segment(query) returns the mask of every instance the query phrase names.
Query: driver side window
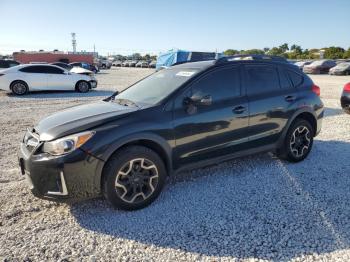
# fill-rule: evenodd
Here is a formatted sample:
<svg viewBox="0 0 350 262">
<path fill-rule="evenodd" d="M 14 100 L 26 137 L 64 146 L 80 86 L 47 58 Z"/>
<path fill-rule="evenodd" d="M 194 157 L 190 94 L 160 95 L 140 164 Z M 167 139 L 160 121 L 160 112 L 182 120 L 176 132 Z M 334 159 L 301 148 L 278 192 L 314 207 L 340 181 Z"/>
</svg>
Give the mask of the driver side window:
<svg viewBox="0 0 350 262">
<path fill-rule="evenodd" d="M 189 88 L 178 97 L 175 102 L 175 108 L 179 108 L 183 106 L 183 101 L 185 97 L 203 97 L 209 95 L 211 96 L 213 104 L 217 103 L 237 97 L 241 96 L 240 77 L 240 71 L 238 66 L 230 67 L 220 68 L 210 72 L 205 75 L 198 80 L 191 84 Z"/>
</svg>

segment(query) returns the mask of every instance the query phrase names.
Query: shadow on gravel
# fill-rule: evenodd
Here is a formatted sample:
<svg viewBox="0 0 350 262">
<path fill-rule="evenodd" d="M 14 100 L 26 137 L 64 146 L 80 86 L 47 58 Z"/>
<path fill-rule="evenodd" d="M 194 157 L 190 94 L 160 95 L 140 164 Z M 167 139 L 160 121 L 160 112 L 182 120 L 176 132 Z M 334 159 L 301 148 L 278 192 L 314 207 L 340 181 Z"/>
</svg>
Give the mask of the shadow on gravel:
<svg viewBox="0 0 350 262">
<path fill-rule="evenodd" d="M 287 260 L 307 254 L 323 254 L 348 248 L 350 247 L 350 172 L 350 143 L 335 141 L 323 141 L 315 140 L 313 151 L 307 159 L 300 163 L 292 164 L 277 159 L 270 154 L 264 154 L 235 160 L 211 167 L 181 174 L 171 179 L 158 200 L 147 208 L 132 212 L 125 212 L 112 209 L 106 201 L 102 200 L 89 201 L 73 205 L 70 210 L 81 226 L 86 229 L 116 238 L 130 239 L 143 243 L 216 257 L 253 258 L 280 260 Z"/>
<path fill-rule="evenodd" d="M 107 97 L 113 94 L 114 93 L 113 91 L 101 90 L 92 90 L 87 93 L 81 93 L 73 91 L 44 91 L 32 92 L 26 95 L 22 96 L 16 96 L 10 93 L 6 94 L 10 97 L 18 99 L 31 99 L 35 98 L 39 99 L 54 98 L 74 98 L 95 97 Z"/>
<path fill-rule="evenodd" d="M 345 112 L 340 108 L 333 108 L 325 107 L 325 110 L 324 117 L 329 117 L 343 114 Z"/>
</svg>

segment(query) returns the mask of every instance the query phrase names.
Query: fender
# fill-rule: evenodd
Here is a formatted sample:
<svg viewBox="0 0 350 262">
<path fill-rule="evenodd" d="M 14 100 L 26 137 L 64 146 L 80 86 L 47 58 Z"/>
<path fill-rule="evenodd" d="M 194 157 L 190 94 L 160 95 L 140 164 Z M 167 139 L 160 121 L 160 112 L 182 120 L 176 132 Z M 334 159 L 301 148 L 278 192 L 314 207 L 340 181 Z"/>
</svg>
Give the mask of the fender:
<svg viewBox="0 0 350 262">
<path fill-rule="evenodd" d="M 282 133 L 278 141 L 277 142 L 277 148 L 281 147 L 283 144 L 288 131 L 290 127 L 293 122 L 300 114 L 305 113 L 310 113 L 314 118 L 317 124 L 317 117 L 315 113 L 312 109 L 312 108 L 307 106 L 303 106 L 293 113 L 292 117 L 290 117 L 282 132 Z"/>
<path fill-rule="evenodd" d="M 95 181 L 95 186 L 100 188 L 103 168 L 105 164 L 114 152 L 123 146 L 134 141 L 141 140 L 147 140 L 151 141 L 155 143 L 161 147 L 165 153 L 166 164 L 169 174 L 173 174 L 172 157 L 172 149 L 170 144 L 162 137 L 156 134 L 147 132 L 143 132 L 141 133 L 137 133 L 126 136 L 118 140 L 114 143 L 109 146 L 108 150 L 104 153 L 97 166 L 95 174 L 96 174 L 94 179 Z"/>
</svg>

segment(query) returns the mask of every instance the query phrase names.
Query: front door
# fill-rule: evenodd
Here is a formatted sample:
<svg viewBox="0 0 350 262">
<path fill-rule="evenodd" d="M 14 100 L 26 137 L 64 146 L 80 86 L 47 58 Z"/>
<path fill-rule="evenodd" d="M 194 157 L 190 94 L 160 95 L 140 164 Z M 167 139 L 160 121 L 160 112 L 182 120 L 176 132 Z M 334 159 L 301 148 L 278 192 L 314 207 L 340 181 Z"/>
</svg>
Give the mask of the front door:
<svg viewBox="0 0 350 262">
<path fill-rule="evenodd" d="M 244 144 L 248 141 L 247 131 L 248 127 L 248 104 L 247 99 L 241 87 L 241 70 L 239 66 L 230 66 L 215 69 L 207 73 L 194 82 L 180 95 L 176 99 L 174 103 L 173 120 L 176 147 L 174 153 L 174 167 L 177 168 L 183 165 L 190 164 L 215 157 L 222 156 L 238 151 L 244 148 Z M 190 103 L 188 98 L 192 98 L 190 101 L 198 101 L 202 100 L 203 103 Z"/>
</svg>

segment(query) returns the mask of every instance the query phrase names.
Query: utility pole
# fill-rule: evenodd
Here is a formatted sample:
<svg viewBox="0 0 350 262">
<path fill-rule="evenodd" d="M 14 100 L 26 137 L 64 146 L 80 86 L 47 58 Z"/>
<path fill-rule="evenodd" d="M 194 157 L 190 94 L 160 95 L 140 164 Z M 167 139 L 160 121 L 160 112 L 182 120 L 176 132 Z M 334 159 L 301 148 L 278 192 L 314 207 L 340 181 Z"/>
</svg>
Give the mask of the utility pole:
<svg viewBox="0 0 350 262">
<path fill-rule="evenodd" d="M 71 33 L 72 39 L 72 40 L 73 53 L 76 53 L 76 45 L 77 45 L 75 37 L 77 35 L 75 33 Z"/>
</svg>

